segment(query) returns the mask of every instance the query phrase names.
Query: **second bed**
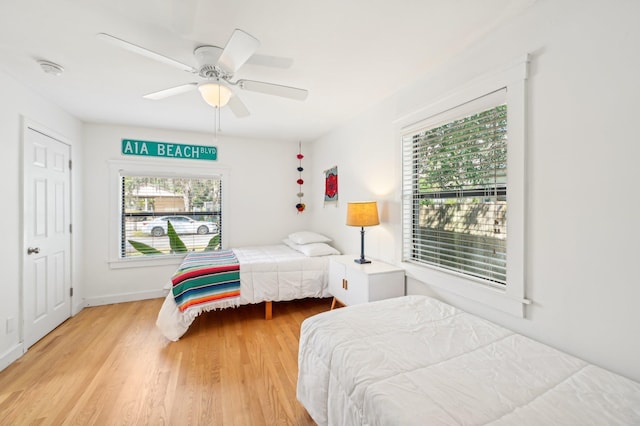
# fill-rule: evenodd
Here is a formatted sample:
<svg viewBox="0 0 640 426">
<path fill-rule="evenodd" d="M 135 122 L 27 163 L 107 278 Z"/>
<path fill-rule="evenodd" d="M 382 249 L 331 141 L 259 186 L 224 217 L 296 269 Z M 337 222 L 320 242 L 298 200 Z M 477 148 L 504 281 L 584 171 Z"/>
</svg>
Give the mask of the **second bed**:
<svg viewBox="0 0 640 426">
<path fill-rule="evenodd" d="M 176 341 L 186 332 L 193 321 L 200 313 L 208 311 L 247 304 L 265 303 L 266 318 L 270 318 L 272 302 L 309 298 L 320 298 L 329 297 L 328 286 L 328 267 L 330 254 L 339 253 L 328 246 L 321 251 L 316 250 L 304 253 L 285 244 L 273 245 L 246 247 L 214 252 L 191 253 L 186 256 L 173 278 L 173 289 L 169 291 L 159 312 L 156 324 L 160 330 L 169 340 Z M 189 296 L 185 296 L 187 291 L 171 291 L 187 283 L 191 286 L 188 290 Z M 317 245 L 306 245 L 306 249 L 321 247 Z"/>
</svg>

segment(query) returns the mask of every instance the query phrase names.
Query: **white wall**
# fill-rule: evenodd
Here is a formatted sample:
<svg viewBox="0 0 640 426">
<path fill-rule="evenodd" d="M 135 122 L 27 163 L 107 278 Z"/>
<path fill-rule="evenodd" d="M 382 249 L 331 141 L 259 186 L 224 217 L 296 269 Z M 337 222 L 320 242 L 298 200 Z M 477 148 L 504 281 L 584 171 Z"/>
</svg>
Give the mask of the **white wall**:
<svg viewBox="0 0 640 426">
<path fill-rule="evenodd" d="M 401 255 L 400 141 L 392 120 L 415 111 L 462 87 L 466 82 L 530 53 L 532 57 L 528 87 L 526 198 L 526 296 L 532 300 L 525 319 L 515 318 L 409 278 L 408 292 L 433 294 L 462 308 L 633 379 L 640 380 L 640 313 L 640 283 L 636 262 L 640 252 L 636 184 L 640 179 L 640 147 L 637 136 L 640 55 L 639 1 L 625 0 L 603 2 L 571 0 L 539 0 L 530 10 L 401 92 L 312 144 L 313 199 L 321 198 L 323 189 L 321 171 L 338 164 L 340 206 L 312 210 L 314 227 L 332 236 L 338 249 L 356 254 L 359 250 L 358 230 L 344 226 L 346 201 L 376 198 L 381 205 L 383 225 L 366 229 L 366 255 L 398 264 Z"/>
<path fill-rule="evenodd" d="M 81 214 L 81 194 L 82 182 L 79 177 L 82 169 L 79 159 L 82 155 L 81 134 L 81 123 L 54 105 L 40 97 L 3 72 L 0 72 L 0 144 L 2 148 L 0 174 L 3 185 L 2 206 L 0 220 L 3 231 L 3 243 L 0 247 L 2 277 L 0 283 L 0 371 L 23 353 L 19 328 L 12 332 L 7 332 L 7 318 L 13 318 L 20 324 L 22 302 L 21 301 L 22 260 L 25 250 L 23 242 L 22 225 L 23 210 L 22 203 L 22 136 L 24 119 L 63 138 L 71 145 L 72 159 L 78 167 L 72 170 L 72 220 L 77 229 L 82 229 Z M 72 283 L 81 295 L 82 257 L 82 241 L 80 232 L 72 234 L 72 250 L 75 254 L 72 264 Z M 81 308 L 80 296 L 73 299 L 73 313 Z"/>
<path fill-rule="evenodd" d="M 215 142 L 212 135 L 109 125 L 86 124 L 84 138 L 86 142 L 84 161 L 85 202 L 84 215 L 86 226 L 85 245 L 86 285 L 87 304 L 92 305 L 161 296 L 163 287 L 175 271 L 176 264 L 141 268 L 112 268 L 108 262 L 115 257 L 110 253 L 109 234 L 110 207 L 109 190 L 109 160 L 146 162 L 159 164 L 220 168 L 228 170 L 228 178 L 223 184 L 228 190 L 228 197 L 223 200 L 228 214 L 223 217 L 224 245 L 228 247 L 279 243 L 288 233 L 309 227 L 309 213 L 298 214 L 296 209 L 298 186 L 296 182 L 298 176 L 297 141 L 288 142 L 229 138 L 219 135 Z M 218 160 L 214 162 L 121 156 L 121 142 L 122 138 L 204 145 L 218 146 Z"/>
</svg>

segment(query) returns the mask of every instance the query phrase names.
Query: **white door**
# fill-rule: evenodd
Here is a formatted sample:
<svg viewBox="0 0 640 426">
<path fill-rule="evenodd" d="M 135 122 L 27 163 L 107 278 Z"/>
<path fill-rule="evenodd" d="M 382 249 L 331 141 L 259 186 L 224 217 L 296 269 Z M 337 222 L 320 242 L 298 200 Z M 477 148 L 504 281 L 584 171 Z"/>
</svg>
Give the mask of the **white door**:
<svg viewBox="0 0 640 426">
<path fill-rule="evenodd" d="M 24 340 L 25 348 L 29 347 L 70 317 L 71 312 L 70 245 L 71 236 L 70 223 L 70 147 L 65 144 L 31 128 L 27 128 L 24 137 L 24 204 L 23 307 Z"/>
</svg>

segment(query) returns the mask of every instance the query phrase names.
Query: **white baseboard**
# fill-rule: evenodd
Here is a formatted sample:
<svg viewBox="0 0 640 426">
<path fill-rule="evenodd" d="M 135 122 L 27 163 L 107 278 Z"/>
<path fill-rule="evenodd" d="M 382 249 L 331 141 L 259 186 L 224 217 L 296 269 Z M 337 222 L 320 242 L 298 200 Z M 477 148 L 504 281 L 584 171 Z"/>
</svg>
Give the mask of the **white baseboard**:
<svg viewBox="0 0 640 426">
<path fill-rule="evenodd" d="M 22 356 L 25 352 L 24 346 L 22 342 L 17 344 L 11 348 L 0 355 L 0 371 L 4 370 L 7 367 Z"/>
<path fill-rule="evenodd" d="M 86 304 L 84 299 L 80 300 L 81 301 L 74 300 L 75 303 L 72 305 L 72 309 L 71 316 L 75 316 L 76 315 L 85 307 L 86 307 Z"/>
<path fill-rule="evenodd" d="M 85 298 L 85 307 L 106 305 L 110 304 L 121 303 L 158 298 L 162 298 L 166 297 L 167 291 L 161 289 L 159 290 L 147 291 L 143 292 L 127 293 L 96 297 Z"/>
</svg>

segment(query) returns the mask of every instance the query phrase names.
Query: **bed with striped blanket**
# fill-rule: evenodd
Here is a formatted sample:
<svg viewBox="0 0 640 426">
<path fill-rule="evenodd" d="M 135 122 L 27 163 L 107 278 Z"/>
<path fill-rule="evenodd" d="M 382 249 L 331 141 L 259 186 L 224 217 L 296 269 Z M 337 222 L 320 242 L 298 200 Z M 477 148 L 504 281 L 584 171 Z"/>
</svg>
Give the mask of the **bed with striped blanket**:
<svg viewBox="0 0 640 426">
<path fill-rule="evenodd" d="M 247 304 L 265 303 L 266 310 L 270 310 L 271 302 L 284 301 L 315 297 L 329 297 L 328 286 L 328 266 L 330 256 L 308 256 L 285 245 L 277 245 L 244 247 L 221 251 L 188 253 L 171 279 L 171 289 L 165 299 L 157 318 L 156 324 L 160 330 L 169 340 L 176 341 L 184 334 L 197 316 L 204 312 Z"/>
</svg>

